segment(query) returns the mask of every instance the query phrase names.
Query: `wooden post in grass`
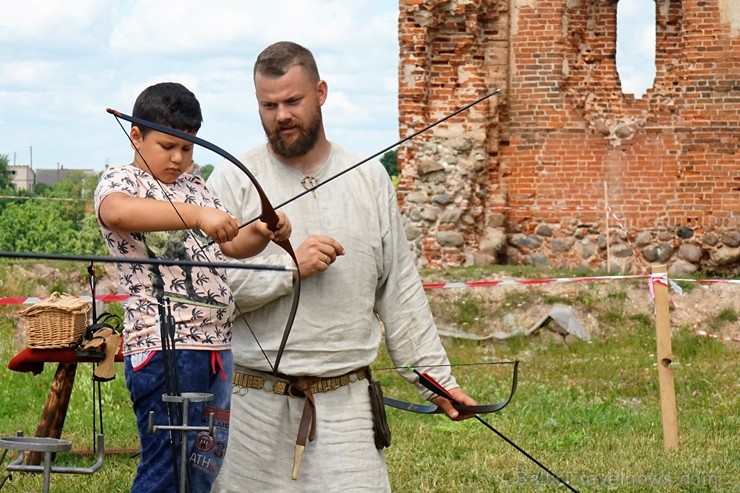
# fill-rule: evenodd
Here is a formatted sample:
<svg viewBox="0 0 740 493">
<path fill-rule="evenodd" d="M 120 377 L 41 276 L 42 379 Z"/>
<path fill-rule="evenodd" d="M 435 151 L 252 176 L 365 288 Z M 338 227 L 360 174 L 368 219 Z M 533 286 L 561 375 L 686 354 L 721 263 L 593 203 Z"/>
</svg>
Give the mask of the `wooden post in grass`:
<svg viewBox="0 0 740 493">
<path fill-rule="evenodd" d="M 677 449 L 678 445 L 677 412 L 673 374 L 670 365 L 672 361 L 671 332 L 667 282 L 663 281 L 655 277 L 652 279 L 655 297 L 657 360 L 659 383 L 660 401 L 665 451 Z M 653 266 L 652 272 L 654 276 L 666 273 L 666 265 Z"/>
<path fill-rule="evenodd" d="M 604 183 L 605 215 L 605 227 L 606 235 L 605 233 L 606 243 L 607 265 L 607 273 L 610 273 L 611 260 L 610 247 L 610 240 L 609 221 L 608 198 L 608 186 L 606 180 Z"/>
</svg>

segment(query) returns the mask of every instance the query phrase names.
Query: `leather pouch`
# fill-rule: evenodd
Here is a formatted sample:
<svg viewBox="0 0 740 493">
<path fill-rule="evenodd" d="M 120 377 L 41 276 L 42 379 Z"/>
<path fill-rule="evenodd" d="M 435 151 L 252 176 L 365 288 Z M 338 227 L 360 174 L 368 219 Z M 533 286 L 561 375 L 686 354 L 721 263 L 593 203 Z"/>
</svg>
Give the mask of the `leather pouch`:
<svg viewBox="0 0 740 493">
<path fill-rule="evenodd" d="M 388 425 L 385 411 L 385 407 L 381 382 L 373 381 L 369 376 L 369 386 L 368 388 L 370 396 L 373 419 L 374 427 L 374 437 L 376 448 L 381 449 L 391 446 L 391 431 Z"/>
</svg>

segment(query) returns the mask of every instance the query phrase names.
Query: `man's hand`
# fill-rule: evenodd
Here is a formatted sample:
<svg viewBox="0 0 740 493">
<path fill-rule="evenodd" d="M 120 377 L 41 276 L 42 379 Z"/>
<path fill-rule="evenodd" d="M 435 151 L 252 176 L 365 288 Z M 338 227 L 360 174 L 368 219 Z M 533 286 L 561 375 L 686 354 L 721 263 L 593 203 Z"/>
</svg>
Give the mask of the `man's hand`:
<svg viewBox="0 0 740 493">
<path fill-rule="evenodd" d="M 292 231 L 292 226 L 287 216 L 281 210 L 276 212 L 278 218 L 277 229 L 274 231 L 270 230 L 267 224 L 262 221 L 255 221 L 255 230 L 264 237 L 269 240 L 281 241 L 289 239 Z"/>
<path fill-rule="evenodd" d="M 436 405 L 444 411 L 448 418 L 454 421 L 460 421 L 474 417 L 474 414 L 467 414 L 461 413 L 455 409 L 449 400 L 440 396 L 435 396 L 430 400 Z M 459 387 L 448 390 L 449 394 L 459 403 L 463 405 L 470 406 L 477 405 L 477 402 L 466 394 L 461 388 Z"/>
<path fill-rule="evenodd" d="M 344 255 L 344 249 L 342 245 L 333 238 L 328 236 L 310 236 L 297 248 L 296 253 L 302 280 L 316 273 L 326 271 L 338 256 Z"/>
</svg>

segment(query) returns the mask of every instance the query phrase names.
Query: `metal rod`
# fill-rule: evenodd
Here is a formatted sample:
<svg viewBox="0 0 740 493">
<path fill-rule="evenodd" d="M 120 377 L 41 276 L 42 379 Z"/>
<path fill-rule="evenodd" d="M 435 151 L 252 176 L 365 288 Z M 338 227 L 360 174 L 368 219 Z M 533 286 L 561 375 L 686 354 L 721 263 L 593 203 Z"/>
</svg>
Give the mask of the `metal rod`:
<svg viewBox="0 0 740 493">
<path fill-rule="evenodd" d="M 171 266 L 196 267 L 230 268 L 237 269 L 284 271 L 296 271 L 295 266 L 279 266 L 263 264 L 252 264 L 221 262 L 205 262 L 182 260 L 161 259 L 143 258 L 135 259 L 123 257 L 112 257 L 88 255 L 75 255 L 44 253 L 27 252 L 0 251 L 0 257 L 27 259 L 63 260 L 68 261 L 94 261 L 108 263 L 139 264 Z"/>
</svg>

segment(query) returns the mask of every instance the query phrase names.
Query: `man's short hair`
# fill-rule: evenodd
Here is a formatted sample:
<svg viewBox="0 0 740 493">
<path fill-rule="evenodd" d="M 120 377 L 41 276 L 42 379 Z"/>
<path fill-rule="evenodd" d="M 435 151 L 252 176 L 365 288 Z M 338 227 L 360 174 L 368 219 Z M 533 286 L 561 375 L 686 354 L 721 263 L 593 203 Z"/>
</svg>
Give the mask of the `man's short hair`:
<svg viewBox="0 0 740 493">
<path fill-rule="evenodd" d="M 273 44 L 264 49 L 258 56 L 254 66 L 253 76 L 260 74 L 269 78 L 278 78 L 284 75 L 294 66 L 301 66 L 305 72 L 314 82 L 318 82 L 320 79 L 318 68 L 314 57 L 310 50 L 296 43 L 288 41 L 281 41 Z"/>
</svg>

